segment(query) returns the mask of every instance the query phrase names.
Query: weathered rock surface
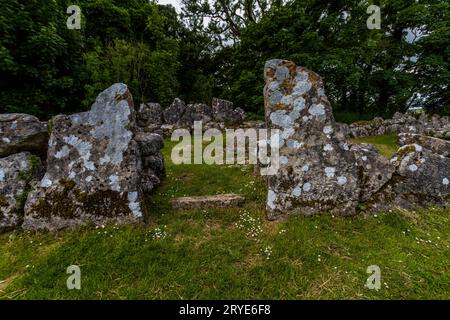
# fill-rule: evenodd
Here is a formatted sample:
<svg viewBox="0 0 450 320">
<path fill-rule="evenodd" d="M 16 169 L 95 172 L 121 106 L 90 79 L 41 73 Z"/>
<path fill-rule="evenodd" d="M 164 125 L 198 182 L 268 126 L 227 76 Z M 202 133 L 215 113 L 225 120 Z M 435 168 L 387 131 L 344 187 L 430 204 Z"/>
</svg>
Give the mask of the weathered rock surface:
<svg viewBox="0 0 450 320">
<path fill-rule="evenodd" d="M 384 211 L 396 207 L 411 209 L 433 205 L 447 205 L 450 200 L 450 159 L 441 155 L 432 152 L 417 144 L 402 146 L 395 156 L 390 160 L 395 166 L 395 172 L 392 178 L 368 203 L 368 209 L 372 211 Z"/>
<path fill-rule="evenodd" d="M 150 127 L 155 126 L 155 127 L 163 125 L 163 111 L 161 105 L 157 103 L 147 103 L 145 104 L 141 104 L 137 113 L 137 124 L 141 127 Z"/>
<path fill-rule="evenodd" d="M 39 158 L 27 152 L 23 152 L 0 159 L 0 232 L 6 231 L 14 228 L 20 226 L 23 220 L 23 208 L 28 192 L 38 181 L 42 176 L 42 166 Z"/>
<path fill-rule="evenodd" d="M 410 145 L 413 144 L 418 145 L 436 154 L 441 155 L 445 157 L 450 157 L 450 142 L 445 140 L 418 134 L 400 133 L 398 137 L 398 142 L 400 146 Z"/>
<path fill-rule="evenodd" d="M 276 174 L 267 178 L 268 188 L 267 211 L 269 219 L 275 219 L 292 214 L 312 215 L 316 213 L 327 212 L 344 215 L 356 213 L 360 210 L 381 211 L 399 207 L 410 209 L 430 205 L 448 205 L 450 198 L 450 173 L 449 142 L 416 134 L 399 135 L 402 146 L 394 157 L 389 160 L 380 155 L 373 146 L 366 144 L 349 144 L 346 140 L 348 127 L 336 124 L 332 114 L 331 107 L 325 95 L 321 78 L 315 73 L 284 60 L 271 60 L 266 63 L 265 72 L 266 85 L 264 91 L 267 128 L 280 130 L 279 140 L 280 148 L 280 168 Z M 384 120 L 376 118 L 375 123 L 381 124 Z M 442 123 L 440 119 L 435 117 L 431 121 Z"/>
<path fill-rule="evenodd" d="M 163 114 L 165 123 L 169 125 L 173 125 L 177 124 L 186 111 L 186 104 L 181 100 L 177 98 L 175 98 L 173 102 L 168 108 L 164 110 Z"/>
<path fill-rule="evenodd" d="M 216 98 L 213 98 L 212 103 L 212 107 L 213 119 L 217 122 L 223 122 L 227 124 L 241 124 L 245 119 L 245 112 L 240 108 L 234 109 L 234 104 L 229 101 Z"/>
<path fill-rule="evenodd" d="M 300 213 L 308 215 L 320 212 L 334 212 L 342 214 L 353 214 L 358 203 L 360 191 L 357 168 L 354 154 L 349 151 L 349 146 L 336 133 L 337 127 L 333 117 L 331 107 L 325 94 L 321 78 L 316 74 L 291 62 L 283 60 L 272 60 L 267 62 L 264 72 L 266 83 L 264 92 L 267 128 L 280 130 L 280 168 L 275 176 L 268 176 L 268 195 L 267 210 L 269 219 L 273 219 L 294 213 Z"/>
<path fill-rule="evenodd" d="M 240 206 L 245 202 L 245 198 L 239 195 L 233 194 L 224 194 L 222 195 L 209 196 L 191 197 L 185 197 L 173 199 L 171 202 L 172 207 L 175 209 L 197 209 L 216 208 L 220 208 L 235 207 Z"/>
<path fill-rule="evenodd" d="M 159 150 L 162 145 L 160 137 L 140 132 L 137 127 L 132 97 L 125 84 L 115 84 L 100 94 L 97 98 L 90 111 L 68 116 L 63 115 L 53 118 L 53 128 L 49 142 L 47 162 L 47 171 L 36 190 L 30 193 L 25 208 L 24 229 L 59 229 L 89 223 L 104 223 L 109 221 L 122 222 L 134 222 L 142 219 L 142 195 L 159 183 L 158 171 L 163 170 L 163 165 L 150 161 L 149 157 L 161 157 Z"/>
<path fill-rule="evenodd" d="M 450 138 L 450 122 L 448 117 L 441 117 L 434 115 L 430 117 L 424 113 L 417 117 L 410 114 L 403 114 L 398 112 L 394 114 L 393 118 L 384 120 L 383 118 L 377 117 L 370 121 L 362 121 L 351 124 L 348 128 L 348 136 L 354 138 L 373 136 L 396 132 L 401 133 L 423 134 L 425 135 L 448 139 Z"/>
<path fill-rule="evenodd" d="M 194 121 L 202 121 L 204 125 L 212 120 L 212 112 L 211 107 L 205 104 L 199 104 L 189 104 L 187 105 L 184 113 L 176 124 L 180 127 L 190 127 L 194 125 Z"/>
<path fill-rule="evenodd" d="M 39 121 L 39 119 L 33 116 L 25 114 L 0 114 L 0 157 L 8 156 L 13 154 L 27 151 L 39 155 L 45 155 L 47 146 L 48 136 L 47 124 Z"/>
</svg>

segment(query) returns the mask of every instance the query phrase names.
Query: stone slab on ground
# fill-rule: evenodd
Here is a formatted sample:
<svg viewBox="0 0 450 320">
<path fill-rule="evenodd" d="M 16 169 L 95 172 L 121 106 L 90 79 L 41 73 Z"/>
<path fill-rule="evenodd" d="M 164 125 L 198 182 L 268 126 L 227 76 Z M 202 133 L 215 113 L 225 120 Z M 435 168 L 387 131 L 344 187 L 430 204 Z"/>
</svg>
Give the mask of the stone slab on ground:
<svg viewBox="0 0 450 320">
<path fill-rule="evenodd" d="M 221 208 L 236 207 L 240 206 L 245 202 L 245 198 L 243 196 L 235 194 L 224 194 L 222 195 L 207 196 L 189 197 L 184 197 L 178 198 L 171 200 L 171 204 L 174 209 L 196 209 L 217 208 Z"/>
</svg>

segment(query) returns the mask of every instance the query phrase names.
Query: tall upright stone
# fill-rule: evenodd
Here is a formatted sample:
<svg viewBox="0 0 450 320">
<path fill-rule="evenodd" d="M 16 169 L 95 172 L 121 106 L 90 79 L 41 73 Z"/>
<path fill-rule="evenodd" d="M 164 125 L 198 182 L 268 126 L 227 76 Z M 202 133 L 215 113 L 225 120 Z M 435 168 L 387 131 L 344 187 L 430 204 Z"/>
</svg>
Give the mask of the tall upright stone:
<svg viewBox="0 0 450 320">
<path fill-rule="evenodd" d="M 143 215 L 142 193 L 150 190 L 160 181 L 151 177 L 143 162 L 143 148 L 139 146 L 153 140 L 155 148 L 146 148 L 145 156 L 158 153 L 162 145 L 158 139 L 147 139 L 140 134 L 139 141 L 134 140 L 137 130 L 134 107 L 132 97 L 125 84 L 115 84 L 100 94 L 97 98 L 90 111 L 72 115 L 63 115 L 55 117 L 49 142 L 47 162 L 47 171 L 36 190 L 30 193 L 25 208 L 25 217 L 23 227 L 27 229 L 58 229 L 92 222 L 96 224 L 112 221 L 117 222 L 130 222 L 139 221 Z"/>
<path fill-rule="evenodd" d="M 280 129 L 280 168 L 277 174 L 268 177 L 268 192 L 267 211 L 270 219 L 274 219 L 294 213 L 309 215 L 319 212 L 336 212 L 342 214 L 353 214 L 359 198 L 358 169 L 355 165 L 355 158 L 344 138 L 339 132 L 334 119 L 329 101 L 325 95 L 322 80 L 317 74 L 302 67 L 298 67 L 292 62 L 278 59 L 266 62 L 264 73 L 266 83 L 264 91 L 266 120 L 268 129 Z"/>
</svg>

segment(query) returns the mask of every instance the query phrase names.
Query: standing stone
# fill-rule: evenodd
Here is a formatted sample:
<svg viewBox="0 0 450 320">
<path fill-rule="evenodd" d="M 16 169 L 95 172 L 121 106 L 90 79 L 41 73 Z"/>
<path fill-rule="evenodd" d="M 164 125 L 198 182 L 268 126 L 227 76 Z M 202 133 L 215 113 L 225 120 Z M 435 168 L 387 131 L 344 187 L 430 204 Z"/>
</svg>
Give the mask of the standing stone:
<svg viewBox="0 0 450 320">
<path fill-rule="evenodd" d="M 137 122 L 140 127 L 161 126 L 163 122 L 163 111 L 161 105 L 157 103 L 144 103 L 140 105 L 137 115 Z"/>
<path fill-rule="evenodd" d="M 219 122 L 223 122 L 227 124 L 241 124 L 245 119 L 245 111 L 240 108 L 233 109 L 235 108 L 232 102 L 223 99 L 213 98 L 212 103 L 212 112 L 214 121 Z"/>
<path fill-rule="evenodd" d="M 212 112 L 211 107 L 205 104 L 197 103 L 199 104 L 188 104 L 186 108 L 184 113 L 177 123 L 178 127 L 192 127 L 195 121 L 202 121 L 203 124 L 210 122 L 212 118 Z"/>
<path fill-rule="evenodd" d="M 186 110 L 186 104 L 181 100 L 177 98 L 175 98 L 173 102 L 168 108 L 164 110 L 163 114 L 164 116 L 164 120 L 166 124 L 173 125 L 177 124 L 184 114 Z"/>
<path fill-rule="evenodd" d="M 271 60 L 266 63 L 264 74 L 266 83 L 264 91 L 266 118 L 267 128 L 280 130 L 280 168 L 277 174 L 268 177 L 268 193 L 267 210 L 269 219 L 274 219 L 294 213 L 299 213 L 308 215 L 320 212 L 332 212 L 345 215 L 354 213 L 359 199 L 360 188 L 358 178 L 358 170 L 355 164 L 355 156 L 349 149 L 348 145 L 337 132 L 337 128 L 329 101 L 325 95 L 322 80 L 318 75 L 304 68 L 296 66 L 293 62 L 282 60 Z"/>
<path fill-rule="evenodd" d="M 47 146 L 48 134 L 47 124 L 39 121 L 39 119 L 33 116 L 25 114 L 12 114 L 0 114 L 0 157 L 11 155 L 17 153 L 28 151 L 35 154 L 41 155 L 45 155 Z"/>
<path fill-rule="evenodd" d="M 141 146 L 148 154 L 156 152 L 156 145 L 142 147 L 143 141 L 137 142 L 134 138 L 137 128 L 132 97 L 125 84 L 115 84 L 100 94 L 97 98 L 90 111 L 68 116 L 58 116 L 53 119 L 53 128 L 49 142 L 47 165 L 47 171 L 36 190 L 29 194 L 25 209 L 24 229 L 59 229 L 89 223 L 99 224 L 111 221 L 118 222 L 130 222 L 141 221 L 143 214 L 142 194 L 154 187 L 140 174 L 144 170 Z"/>
<path fill-rule="evenodd" d="M 23 152 L 0 159 L 0 232 L 4 232 L 19 226 L 23 220 L 23 209 L 27 194 L 38 180 L 42 171 L 41 163 L 39 158 L 27 152 Z"/>
</svg>

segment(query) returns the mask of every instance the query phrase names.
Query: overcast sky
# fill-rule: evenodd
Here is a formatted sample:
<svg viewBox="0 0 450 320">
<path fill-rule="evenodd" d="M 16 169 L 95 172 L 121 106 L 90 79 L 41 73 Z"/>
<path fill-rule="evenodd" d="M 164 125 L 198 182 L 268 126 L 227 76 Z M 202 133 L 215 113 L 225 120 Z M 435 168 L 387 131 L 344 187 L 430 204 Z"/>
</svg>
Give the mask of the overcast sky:
<svg viewBox="0 0 450 320">
<path fill-rule="evenodd" d="M 177 12 L 180 12 L 180 0 L 159 0 L 157 1 L 161 4 L 170 4 L 176 8 Z"/>
</svg>

